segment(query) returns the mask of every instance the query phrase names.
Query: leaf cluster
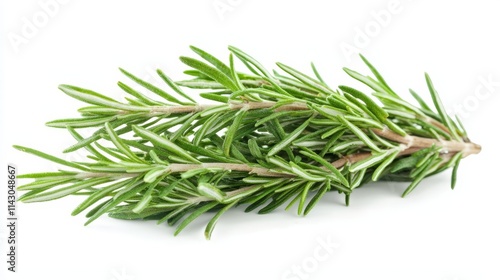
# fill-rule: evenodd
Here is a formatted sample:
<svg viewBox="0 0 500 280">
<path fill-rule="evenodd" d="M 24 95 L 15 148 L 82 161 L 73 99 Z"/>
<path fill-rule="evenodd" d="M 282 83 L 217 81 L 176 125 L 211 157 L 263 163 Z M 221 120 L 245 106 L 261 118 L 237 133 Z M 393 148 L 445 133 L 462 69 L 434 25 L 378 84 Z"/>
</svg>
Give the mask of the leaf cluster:
<svg viewBox="0 0 500 280">
<path fill-rule="evenodd" d="M 344 69 L 348 75 L 367 86 L 372 96 L 350 86 L 329 87 L 312 64 L 313 77 L 284 64 L 276 63 L 280 71 L 269 71 L 256 60 L 238 48 L 231 47 L 227 64 L 199 48 L 190 47 L 199 57 L 180 57 L 181 61 L 190 68 L 184 72 L 192 79 L 174 82 L 159 69 L 157 74 L 165 83 L 166 89 L 162 89 L 120 68 L 129 81 L 117 84 L 127 95 L 124 101 L 115 100 L 94 91 L 70 85 L 59 86 L 64 93 L 87 104 L 79 109 L 80 117 L 50 121 L 47 126 L 67 129 L 76 141 L 65 153 L 86 149 L 88 153 L 88 162 L 70 162 L 31 148 L 14 146 L 19 149 L 62 165 L 60 171 L 25 174 L 19 177 L 35 180 L 20 187 L 25 192 L 20 200 L 26 202 L 38 202 L 56 199 L 69 195 L 81 195 L 86 197 L 71 214 L 76 215 L 87 210 L 88 224 L 104 214 L 121 219 L 153 219 L 177 226 L 176 235 L 196 218 L 209 210 L 217 212 L 206 226 L 205 235 L 209 239 L 215 225 L 223 213 L 239 205 L 244 205 L 246 212 L 255 210 L 260 214 L 268 213 L 283 205 L 288 209 L 296 205 L 298 215 L 307 215 L 327 192 L 334 191 L 345 196 L 347 205 L 353 190 L 371 181 L 384 180 L 411 181 L 404 194 L 408 194 L 426 177 L 454 166 L 452 183 L 454 187 L 457 167 L 464 154 L 461 150 L 447 147 L 466 147 L 470 142 L 464 129 L 458 120 L 452 120 L 446 113 L 429 76 L 425 75 L 435 110 L 414 91 L 410 91 L 418 106 L 407 102 L 394 91 L 367 59 L 361 56 L 373 76 L 366 76 L 349 69 Z M 213 103 L 209 105 L 198 105 L 184 88 L 196 89 L 201 97 Z M 79 129 L 94 128 L 94 133 L 81 136 Z M 238 60 L 248 72 L 237 71 L 235 65 Z"/>
</svg>

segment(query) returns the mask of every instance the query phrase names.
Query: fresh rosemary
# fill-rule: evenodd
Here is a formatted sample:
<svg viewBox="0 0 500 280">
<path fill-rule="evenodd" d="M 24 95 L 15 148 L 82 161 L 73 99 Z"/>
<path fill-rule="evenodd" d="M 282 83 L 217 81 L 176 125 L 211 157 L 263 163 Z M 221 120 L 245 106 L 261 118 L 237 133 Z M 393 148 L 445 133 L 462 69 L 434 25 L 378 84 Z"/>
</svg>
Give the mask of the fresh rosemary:
<svg viewBox="0 0 500 280">
<path fill-rule="evenodd" d="M 315 77 L 308 76 L 284 64 L 276 64 L 283 72 L 270 72 L 251 56 L 234 47 L 230 47 L 229 65 L 198 48 L 190 47 L 203 60 L 187 57 L 180 58 L 190 69 L 184 72 L 194 78 L 176 83 L 158 69 L 158 74 L 169 88 L 168 92 L 120 69 L 132 81 L 148 94 L 119 81 L 118 86 L 127 93 L 126 102 L 121 102 L 87 89 L 68 85 L 58 87 L 66 94 L 89 105 L 79 109 L 81 117 L 48 122 L 47 126 L 67 129 L 77 143 L 66 149 L 65 153 L 85 148 L 88 152 L 88 162 L 70 162 L 28 147 L 14 146 L 18 149 L 65 166 L 60 171 L 25 174 L 18 177 L 35 180 L 17 188 L 26 192 L 18 199 L 24 202 L 40 202 L 77 194 L 87 197 L 71 214 L 76 215 L 90 208 L 87 224 L 104 214 L 121 219 L 157 219 L 159 223 L 178 224 L 175 235 L 204 212 L 217 211 L 205 229 L 206 238 L 210 237 L 216 223 L 224 212 L 239 205 L 246 205 L 245 213 L 257 209 L 260 214 L 268 213 L 285 204 L 287 209 L 296 204 L 298 215 L 307 215 L 328 190 L 344 194 L 347 205 L 353 190 L 370 181 L 385 180 L 411 181 L 403 196 L 407 195 L 426 177 L 453 167 L 451 187 L 455 185 L 457 169 L 461 159 L 480 152 L 480 146 L 470 141 L 460 121 L 451 119 L 446 113 L 430 78 L 425 76 L 436 112 L 416 92 L 409 90 L 419 106 L 404 101 L 386 82 L 375 68 L 361 55 L 374 78 L 346 69 L 348 75 L 369 87 L 374 98 L 352 87 L 340 86 L 336 90 L 327 86 L 312 64 Z M 199 105 L 181 87 L 201 89 L 200 97 L 217 103 L 211 105 Z M 235 70 L 235 58 L 239 59 L 250 72 L 244 73 Z M 94 134 L 83 136 L 77 131 L 82 128 L 95 128 Z M 150 94 L 155 94 L 160 98 L 152 99 Z"/>
</svg>

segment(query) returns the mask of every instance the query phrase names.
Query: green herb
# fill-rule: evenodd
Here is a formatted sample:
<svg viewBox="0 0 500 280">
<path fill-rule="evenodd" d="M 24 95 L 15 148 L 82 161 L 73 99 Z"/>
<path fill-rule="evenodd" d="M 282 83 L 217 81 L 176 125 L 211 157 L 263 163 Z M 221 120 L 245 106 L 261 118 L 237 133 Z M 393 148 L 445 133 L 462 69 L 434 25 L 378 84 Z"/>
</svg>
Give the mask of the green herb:
<svg viewBox="0 0 500 280">
<path fill-rule="evenodd" d="M 279 62 L 277 66 L 286 73 L 270 72 L 248 54 L 234 47 L 228 47 L 231 52 L 228 65 L 199 48 L 191 47 L 200 58 L 181 57 L 181 61 L 191 68 L 185 72 L 195 78 L 174 82 L 158 69 L 158 75 L 169 88 L 161 89 L 125 71 L 121 70 L 137 87 L 132 87 L 122 82 L 117 83 L 128 95 L 125 103 L 77 86 L 63 85 L 59 87 L 65 94 L 89 104 L 79 110 L 81 117 L 50 121 L 47 126 L 67 129 L 77 142 L 63 151 L 70 152 L 85 148 L 89 153 L 87 162 L 70 162 L 34 149 L 18 146 L 13 147 L 61 165 L 61 171 L 25 174 L 18 177 L 35 180 L 20 187 L 25 192 L 20 201 L 35 202 L 57 199 L 69 195 L 82 195 L 87 197 L 73 212 L 74 216 L 89 208 L 87 225 L 103 214 L 122 219 L 157 219 L 159 223 L 178 224 L 175 235 L 204 212 L 215 211 L 215 215 L 206 227 L 205 234 L 209 239 L 215 225 L 223 213 L 234 207 L 246 205 L 246 212 L 259 208 L 259 213 L 268 213 L 283 205 L 297 205 L 298 215 L 306 215 L 329 190 L 344 195 L 347 205 L 353 190 L 370 181 L 385 180 L 411 181 L 403 196 L 411 192 L 426 177 L 453 167 L 452 187 L 455 186 L 458 165 L 461 159 L 480 152 L 481 146 L 470 142 L 462 125 L 448 116 L 429 76 L 425 77 L 436 112 L 415 92 L 411 91 L 419 106 L 404 101 L 386 82 L 372 64 L 362 57 L 374 78 L 346 69 L 346 73 L 367 86 L 374 97 L 350 86 L 328 87 L 312 63 L 313 78 Z M 192 89 L 200 90 L 200 96 L 217 104 L 199 105 L 190 96 Z M 235 68 L 235 58 L 248 68 L 249 73 L 238 72 Z M 92 134 L 83 136 L 77 130 L 91 128 L 96 131 Z"/>
</svg>

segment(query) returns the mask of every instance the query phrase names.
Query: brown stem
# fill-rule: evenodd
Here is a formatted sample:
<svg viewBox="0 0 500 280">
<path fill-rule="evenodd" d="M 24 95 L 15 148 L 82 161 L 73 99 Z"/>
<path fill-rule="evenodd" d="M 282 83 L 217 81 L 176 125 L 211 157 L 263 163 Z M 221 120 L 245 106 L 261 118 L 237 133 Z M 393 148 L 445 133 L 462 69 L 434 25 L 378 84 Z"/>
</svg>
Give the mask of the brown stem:
<svg viewBox="0 0 500 280">
<path fill-rule="evenodd" d="M 348 163 L 352 164 L 365 159 L 373 155 L 369 152 L 364 152 L 366 153 L 361 153 L 353 154 L 346 156 L 333 162 L 332 165 L 337 168 L 341 168 L 343 166 Z M 399 153 L 397 157 L 402 156 L 414 153 L 423 148 L 416 147 L 412 147 L 410 148 L 406 148 Z"/>
<path fill-rule="evenodd" d="M 481 150 L 481 146 L 475 143 L 470 142 L 448 141 L 449 140 L 432 139 L 415 136 L 402 136 L 386 128 L 382 130 L 378 129 L 371 129 L 374 133 L 386 139 L 404 144 L 409 148 L 415 147 L 418 148 L 426 148 L 430 147 L 434 145 L 438 147 L 442 147 L 445 151 L 449 153 L 458 152 L 462 152 L 464 157 L 473 154 L 478 154 Z"/>
<path fill-rule="evenodd" d="M 429 123 L 439 128 L 445 132 L 449 134 L 450 134 L 450 132 L 448 128 L 444 125 L 438 121 L 435 120 L 435 119 L 428 117 L 426 117 L 422 119 L 424 120 L 424 121 Z"/>
<path fill-rule="evenodd" d="M 214 168 L 226 170 L 231 171 L 239 171 L 246 172 L 250 174 L 255 174 L 259 176 L 266 177 L 280 177 L 291 178 L 296 176 L 293 174 L 281 172 L 273 172 L 266 168 L 260 167 L 256 167 L 245 164 L 223 163 L 214 162 L 212 163 L 190 164 L 174 163 L 165 166 L 164 172 L 169 173 L 179 173 L 186 172 L 191 170 L 207 168 Z M 115 177 L 124 178 L 137 176 L 143 173 L 139 172 L 121 173 L 99 172 L 83 172 L 77 174 L 74 178 L 82 179 L 100 177 Z"/>
<path fill-rule="evenodd" d="M 447 152 L 442 155 L 442 159 L 449 160 L 455 154 L 462 151 L 462 158 L 466 157 L 472 154 L 478 154 L 481 150 L 481 146 L 475 143 L 469 142 L 450 141 L 444 140 L 432 139 L 415 136 L 402 136 L 386 128 L 382 130 L 378 129 L 371 129 L 376 134 L 384 138 L 404 145 L 404 149 L 398 154 L 398 157 L 414 153 L 422 149 L 430 147 L 433 145 L 444 148 L 442 149 Z M 333 167 L 340 168 L 348 163 L 352 164 L 370 157 L 373 153 L 368 152 L 364 153 L 359 153 L 346 156 L 332 163 Z"/>
<path fill-rule="evenodd" d="M 179 114 L 186 113 L 199 112 L 216 107 L 221 105 L 200 105 L 186 106 L 180 105 L 182 106 L 152 106 L 149 114 Z M 231 103 L 228 105 L 228 109 L 233 110 L 237 110 L 242 109 L 251 110 L 269 108 L 276 106 L 276 102 L 247 102 L 245 103 Z M 292 103 L 277 107 L 274 111 L 292 111 L 307 110 L 309 109 L 306 104 L 300 103 Z M 122 113 L 128 113 L 123 111 Z"/>
<path fill-rule="evenodd" d="M 255 174 L 259 176 L 268 177 L 294 177 L 294 175 L 292 174 L 277 172 L 273 172 L 266 168 L 258 167 L 253 167 L 249 165 L 245 164 L 223 163 L 212 163 L 190 164 L 181 164 L 173 163 L 168 166 L 166 171 L 173 173 L 185 172 L 191 170 L 195 169 L 208 168 L 218 168 L 226 170 L 247 172 L 251 174 Z"/>
</svg>

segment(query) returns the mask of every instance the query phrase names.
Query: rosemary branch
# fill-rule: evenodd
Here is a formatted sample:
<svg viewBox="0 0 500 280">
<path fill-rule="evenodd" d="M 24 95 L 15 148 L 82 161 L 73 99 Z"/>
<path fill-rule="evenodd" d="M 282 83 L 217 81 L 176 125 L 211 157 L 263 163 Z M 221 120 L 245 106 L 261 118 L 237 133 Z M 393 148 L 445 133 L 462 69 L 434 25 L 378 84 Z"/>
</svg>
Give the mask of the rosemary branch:
<svg viewBox="0 0 500 280">
<path fill-rule="evenodd" d="M 217 105 L 197 105 L 193 106 L 152 106 L 149 112 L 151 115 L 164 114 L 171 114 L 188 113 L 199 112 L 214 108 Z M 232 103 L 228 104 L 228 109 L 233 110 L 250 110 L 270 108 L 276 107 L 277 103 L 275 102 L 247 102 L 243 103 Z M 275 112 L 284 111 L 309 110 L 306 104 L 297 103 L 295 104 L 289 104 L 280 106 L 274 109 Z M 130 111 L 120 111 L 120 114 L 126 114 L 131 113 Z"/>
<path fill-rule="evenodd" d="M 204 60 L 181 56 L 181 61 L 191 68 L 184 72 L 194 79 L 174 82 L 159 69 L 158 74 L 169 88 L 168 92 L 121 69 L 122 73 L 149 93 L 144 93 L 122 82 L 117 85 L 129 95 L 123 103 L 91 90 L 68 85 L 58 87 L 66 94 L 89 105 L 79 109 L 81 117 L 50 121 L 47 126 L 67 129 L 77 142 L 63 152 L 87 149 L 89 162 L 70 162 L 31 148 L 15 146 L 19 150 L 53 161 L 72 170 L 24 174 L 19 177 L 35 180 L 18 188 L 25 192 L 20 200 L 26 202 L 38 202 L 56 199 L 69 195 L 81 195 L 87 197 L 72 213 L 76 215 L 90 208 L 87 224 L 104 214 L 120 219 L 157 219 L 159 223 L 178 224 L 175 235 L 204 212 L 218 211 L 205 228 L 206 238 L 210 237 L 216 223 L 224 212 L 238 205 L 247 205 L 246 212 L 258 209 L 258 213 L 268 213 L 287 203 L 286 210 L 297 203 L 298 215 L 306 215 L 327 192 L 334 190 L 344 195 L 348 205 L 353 190 L 371 181 L 384 180 L 411 181 L 403 196 L 411 192 L 425 178 L 452 167 L 452 189 L 455 185 L 460 160 L 481 150 L 480 146 L 471 142 L 461 123 L 447 115 L 432 82 L 426 73 L 426 79 L 434 109 L 416 93 L 410 90 L 418 105 L 414 105 L 400 97 L 365 58 L 361 56 L 374 78 L 346 69 L 347 74 L 368 87 L 372 96 L 345 85 L 332 90 L 323 80 L 313 65 L 314 78 L 281 63 L 276 64 L 285 74 L 267 71 L 258 61 L 236 47 L 229 47 L 230 53 L 228 65 L 197 47 L 190 48 Z M 200 97 L 219 104 L 198 104 L 184 91 L 183 87 L 201 90 Z M 236 71 L 235 57 L 249 70 L 250 74 Z M 92 135 L 82 135 L 77 131 L 83 128 L 96 128 Z"/>
</svg>

